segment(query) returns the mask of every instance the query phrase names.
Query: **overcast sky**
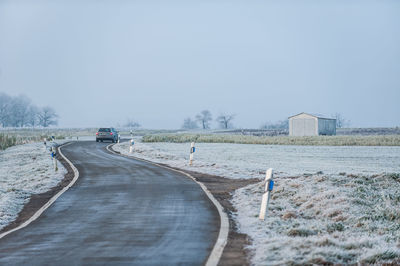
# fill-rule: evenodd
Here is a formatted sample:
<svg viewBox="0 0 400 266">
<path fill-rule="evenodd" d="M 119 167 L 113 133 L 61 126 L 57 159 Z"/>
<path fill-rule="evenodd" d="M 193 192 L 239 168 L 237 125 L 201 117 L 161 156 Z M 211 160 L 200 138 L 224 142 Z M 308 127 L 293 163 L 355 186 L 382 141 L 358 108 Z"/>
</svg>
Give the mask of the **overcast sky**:
<svg viewBox="0 0 400 266">
<path fill-rule="evenodd" d="M 238 114 L 233 124 L 238 127 L 257 128 L 264 122 L 281 120 L 303 111 L 331 115 L 338 112 L 351 121 L 351 126 L 400 126 L 400 0 L 288 1 L 225 0 L 139 1 L 86 1 L 56 0 L 40 1 L 0 0 L 0 91 L 12 95 L 26 94 L 38 105 L 53 105 L 60 116 L 59 127 L 108 126 L 122 124 L 129 118 L 137 120 L 146 128 L 180 128 L 185 117 L 193 117 L 203 109 L 209 109 L 215 118 L 221 112 Z"/>
</svg>

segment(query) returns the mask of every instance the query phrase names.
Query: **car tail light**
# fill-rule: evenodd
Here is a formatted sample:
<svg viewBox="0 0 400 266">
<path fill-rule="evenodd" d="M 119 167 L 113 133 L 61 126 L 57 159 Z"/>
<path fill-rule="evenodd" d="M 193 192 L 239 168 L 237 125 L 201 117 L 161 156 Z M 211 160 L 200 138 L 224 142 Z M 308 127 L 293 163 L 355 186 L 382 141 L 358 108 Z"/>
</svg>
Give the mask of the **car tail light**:
<svg viewBox="0 0 400 266">
<path fill-rule="evenodd" d="M 96 132 L 96 135 L 98 135 L 98 132 Z"/>
<path fill-rule="evenodd" d="M 111 135 L 113 135 L 112 131 L 110 134 Z"/>
</svg>

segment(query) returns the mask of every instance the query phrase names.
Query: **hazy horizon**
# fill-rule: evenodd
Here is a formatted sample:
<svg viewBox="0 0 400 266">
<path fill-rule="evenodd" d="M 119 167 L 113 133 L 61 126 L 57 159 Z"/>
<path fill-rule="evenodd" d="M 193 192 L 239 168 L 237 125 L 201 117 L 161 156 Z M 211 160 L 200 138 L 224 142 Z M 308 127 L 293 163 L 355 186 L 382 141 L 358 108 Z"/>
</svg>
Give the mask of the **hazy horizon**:
<svg viewBox="0 0 400 266">
<path fill-rule="evenodd" d="M 100 1 L 0 0 L 0 91 L 13 96 L 24 94 L 39 106 L 51 105 L 60 116 L 59 127 L 93 127 L 122 125 L 129 119 L 137 120 L 144 128 L 180 129 L 185 117 L 193 117 L 204 109 L 211 110 L 214 119 L 222 112 L 235 114 L 234 127 L 258 128 L 266 122 L 274 122 L 302 112 L 319 113 L 328 116 L 338 112 L 351 122 L 351 127 L 400 127 L 400 2 L 395 0 L 373 1 L 244 1 L 240 0 L 224 1 Z"/>
</svg>

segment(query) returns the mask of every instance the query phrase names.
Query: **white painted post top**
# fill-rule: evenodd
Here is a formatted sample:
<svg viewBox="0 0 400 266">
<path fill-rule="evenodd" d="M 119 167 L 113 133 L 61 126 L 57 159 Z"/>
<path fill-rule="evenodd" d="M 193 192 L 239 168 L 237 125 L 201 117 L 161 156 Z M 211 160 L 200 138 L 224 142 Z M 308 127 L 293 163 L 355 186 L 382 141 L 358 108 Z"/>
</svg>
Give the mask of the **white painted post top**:
<svg viewBox="0 0 400 266">
<path fill-rule="evenodd" d="M 268 180 L 272 178 L 273 176 L 273 168 L 269 168 L 266 172 L 266 175 L 265 180 Z"/>
</svg>

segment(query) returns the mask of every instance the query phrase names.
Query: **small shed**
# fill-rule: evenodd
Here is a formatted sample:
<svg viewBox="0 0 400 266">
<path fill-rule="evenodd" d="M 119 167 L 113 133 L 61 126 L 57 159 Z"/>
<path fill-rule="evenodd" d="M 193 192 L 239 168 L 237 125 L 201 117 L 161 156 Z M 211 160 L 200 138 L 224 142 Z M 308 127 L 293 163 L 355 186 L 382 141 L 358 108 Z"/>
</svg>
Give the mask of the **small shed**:
<svg viewBox="0 0 400 266">
<path fill-rule="evenodd" d="M 327 118 L 320 115 L 316 115 L 305 113 L 304 112 L 299 114 L 289 117 L 289 136 L 307 136 L 330 135 L 336 135 L 336 119 L 331 118 Z"/>
</svg>

